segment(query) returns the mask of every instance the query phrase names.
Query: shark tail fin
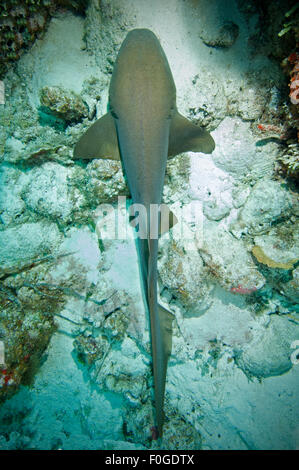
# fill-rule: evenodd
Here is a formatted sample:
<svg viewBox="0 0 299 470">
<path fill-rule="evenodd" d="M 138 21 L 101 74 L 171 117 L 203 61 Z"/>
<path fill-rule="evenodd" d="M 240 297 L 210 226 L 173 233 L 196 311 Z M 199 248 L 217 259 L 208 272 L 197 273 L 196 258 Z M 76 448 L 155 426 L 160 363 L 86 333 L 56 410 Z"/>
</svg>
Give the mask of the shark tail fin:
<svg viewBox="0 0 299 470">
<path fill-rule="evenodd" d="M 200 152 L 208 154 L 212 153 L 215 147 L 215 144 L 214 140 L 208 131 L 194 124 L 176 111 L 172 119 L 170 128 L 168 157 L 172 157 L 181 153 L 191 151 L 196 152 Z"/>
<path fill-rule="evenodd" d="M 171 353 L 172 343 L 172 323 L 174 318 L 173 314 L 160 305 L 158 305 L 158 315 L 159 329 L 161 333 L 161 341 L 159 354 L 156 355 L 159 357 L 159 362 L 157 365 L 157 358 L 154 354 L 154 365 L 153 363 L 154 370 L 155 392 L 155 401 L 156 419 L 159 437 L 162 437 L 162 433 L 164 420 L 164 399 L 167 368 L 168 360 Z"/>
<path fill-rule="evenodd" d="M 79 140 L 76 145 L 74 151 L 74 159 L 87 159 L 98 158 L 120 160 L 120 157 L 116 130 L 114 120 L 110 112 L 108 112 L 91 126 Z"/>
</svg>

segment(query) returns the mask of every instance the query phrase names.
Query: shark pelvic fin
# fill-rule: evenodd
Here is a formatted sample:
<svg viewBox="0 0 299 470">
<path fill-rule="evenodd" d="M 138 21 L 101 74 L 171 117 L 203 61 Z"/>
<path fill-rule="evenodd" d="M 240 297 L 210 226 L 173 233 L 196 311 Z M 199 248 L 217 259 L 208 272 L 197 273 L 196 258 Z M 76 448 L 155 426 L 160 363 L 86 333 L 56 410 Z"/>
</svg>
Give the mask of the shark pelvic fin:
<svg viewBox="0 0 299 470">
<path fill-rule="evenodd" d="M 215 147 L 215 143 L 214 140 L 208 131 L 194 124 L 176 111 L 172 119 L 170 128 L 168 157 L 172 157 L 180 153 L 191 151 L 196 152 L 200 152 L 208 154 L 212 153 Z"/>
<path fill-rule="evenodd" d="M 95 122 L 83 135 L 77 143 L 74 150 L 74 158 L 83 159 L 89 159 L 98 158 L 120 160 L 120 156 L 119 151 L 117 135 L 113 118 L 110 112 L 109 112 Z"/>
</svg>

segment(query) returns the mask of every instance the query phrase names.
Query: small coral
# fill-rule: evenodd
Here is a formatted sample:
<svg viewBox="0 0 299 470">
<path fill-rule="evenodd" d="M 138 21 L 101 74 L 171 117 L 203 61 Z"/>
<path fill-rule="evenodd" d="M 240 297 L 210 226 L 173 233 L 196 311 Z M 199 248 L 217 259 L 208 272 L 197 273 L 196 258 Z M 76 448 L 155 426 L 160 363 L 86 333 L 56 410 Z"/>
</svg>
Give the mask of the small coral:
<svg viewBox="0 0 299 470">
<path fill-rule="evenodd" d="M 299 174 L 299 143 L 295 142 L 291 142 L 287 147 L 279 158 L 278 160 L 279 166 L 279 170 L 278 170 L 281 174 L 285 176 L 293 179 L 298 180 Z"/>
<path fill-rule="evenodd" d="M 291 104 L 290 109 L 292 118 L 289 124 L 297 129 L 297 138 L 299 143 L 299 113 L 298 109 L 299 99 L 299 55 L 298 51 L 299 37 L 299 1 L 284 16 L 291 19 L 288 22 L 284 24 L 284 28 L 279 32 L 278 36 L 283 36 L 288 33 L 288 35 L 292 38 L 294 50 L 288 57 L 283 60 L 282 65 L 285 68 L 286 72 L 290 77 L 290 81 L 289 85 L 290 89 L 289 95 Z"/>
<path fill-rule="evenodd" d="M 290 99 L 292 104 L 298 104 L 299 102 L 299 54 L 295 52 L 288 57 L 288 61 L 292 64 L 293 67 L 290 74 L 291 78 L 290 85 Z"/>
<path fill-rule="evenodd" d="M 268 138 L 277 138 L 281 140 L 283 140 L 287 139 L 288 135 L 288 133 L 284 127 L 271 124 L 263 124 L 259 123 L 257 126 L 258 130 L 265 134 Z"/>
<path fill-rule="evenodd" d="M 235 293 L 243 295 L 248 295 L 252 293 L 257 291 L 256 285 L 250 288 L 244 287 L 243 286 L 239 284 L 237 287 L 233 287 L 229 290 L 233 293 Z"/>
<path fill-rule="evenodd" d="M 290 94 L 291 102 L 294 104 L 298 104 L 299 102 L 299 80 L 294 80 L 290 85 Z M 299 72 L 299 67 L 298 70 Z"/>
<path fill-rule="evenodd" d="M 283 24 L 283 28 L 278 34 L 279 38 L 283 36 L 290 31 L 294 31 L 296 36 L 298 36 L 299 32 L 298 22 L 299 10 L 299 2 L 297 2 L 292 8 L 285 13 L 285 18 L 287 19 L 292 18 Z"/>
</svg>

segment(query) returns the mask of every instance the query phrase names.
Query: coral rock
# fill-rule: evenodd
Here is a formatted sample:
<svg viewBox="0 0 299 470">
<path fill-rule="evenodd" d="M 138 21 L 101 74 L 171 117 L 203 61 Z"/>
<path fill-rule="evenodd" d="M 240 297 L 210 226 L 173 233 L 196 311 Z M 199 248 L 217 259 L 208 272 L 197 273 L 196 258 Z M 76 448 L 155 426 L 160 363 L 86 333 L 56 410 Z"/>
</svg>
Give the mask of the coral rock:
<svg viewBox="0 0 299 470">
<path fill-rule="evenodd" d="M 232 46 L 235 42 L 239 34 L 239 26 L 231 21 L 227 21 L 223 25 L 219 26 L 217 30 L 214 28 L 205 28 L 200 32 L 200 36 L 204 43 L 209 46 L 216 47 L 220 47 L 227 48 Z"/>
<path fill-rule="evenodd" d="M 255 266 L 245 246 L 222 228 L 215 223 L 209 223 L 204 231 L 208 235 L 204 236 L 203 245 L 200 251 L 205 262 L 222 287 L 228 290 L 237 289 L 232 292 L 247 293 L 251 293 L 261 288 L 265 284 L 265 279 L 259 272 Z"/>
<path fill-rule="evenodd" d="M 67 122 L 76 122 L 88 116 L 88 107 L 80 96 L 73 91 L 64 89 L 58 86 L 54 86 L 50 87 L 47 86 L 41 89 L 40 96 L 41 104 L 47 112 L 65 120 Z"/>
<path fill-rule="evenodd" d="M 280 375 L 286 372 L 292 367 L 292 363 L 290 359 L 292 341 L 297 340 L 299 336 L 299 326 L 293 324 L 287 319 L 272 315 L 270 323 L 266 328 L 262 328 L 259 334 L 249 343 L 243 347 L 243 351 L 236 361 L 239 367 L 250 377 L 254 376 L 260 378 Z"/>
<path fill-rule="evenodd" d="M 252 235 L 256 235 L 270 230 L 273 223 L 288 217 L 292 206 L 292 199 L 290 193 L 285 189 L 278 182 L 264 179 L 256 184 L 252 190 L 246 202 L 241 211 L 238 221 L 231 225 L 231 231 L 238 239 L 243 234 L 248 233 Z"/>
</svg>

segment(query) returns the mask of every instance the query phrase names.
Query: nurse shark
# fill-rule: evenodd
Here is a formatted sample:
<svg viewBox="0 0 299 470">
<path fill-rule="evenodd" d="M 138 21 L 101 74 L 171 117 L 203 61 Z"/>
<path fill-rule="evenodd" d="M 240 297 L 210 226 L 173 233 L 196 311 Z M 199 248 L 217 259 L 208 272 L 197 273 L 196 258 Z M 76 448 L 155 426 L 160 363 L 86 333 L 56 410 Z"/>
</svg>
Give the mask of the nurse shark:
<svg viewBox="0 0 299 470">
<path fill-rule="evenodd" d="M 142 282 L 147 310 L 149 314 L 154 383 L 155 412 L 158 435 L 162 436 L 164 413 L 163 408 L 168 358 L 171 352 L 173 315 L 159 304 L 157 298 L 157 280 L 158 232 L 161 222 L 162 195 L 167 159 L 183 152 L 190 151 L 211 154 L 215 147 L 214 140 L 207 131 L 191 122 L 179 113 L 176 106 L 176 88 L 166 56 L 155 34 L 147 29 L 134 29 L 128 33 L 119 51 L 113 70 L 109 91 L 109 111 L 92 125 L 76 144 L 74 151 L 74 158 L 86 159 L 99 158 L 121 160 L 131 195 L 133 204 L 141 204 L 145 209 L 139 220 L 139 231 L 141 235 L 137 238 Z M 158 207 L 155 218 L 151 214 L 151 207 Z"/>
</svg>

